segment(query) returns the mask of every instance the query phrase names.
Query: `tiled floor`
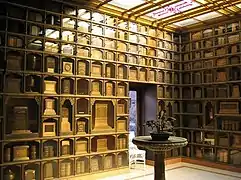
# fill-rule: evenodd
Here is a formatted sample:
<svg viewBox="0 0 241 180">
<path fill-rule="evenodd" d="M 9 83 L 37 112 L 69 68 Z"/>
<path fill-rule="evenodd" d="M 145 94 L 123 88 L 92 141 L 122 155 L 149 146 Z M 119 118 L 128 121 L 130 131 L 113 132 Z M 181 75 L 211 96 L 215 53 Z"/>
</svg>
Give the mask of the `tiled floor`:
<svg viewBox="0 0 241 180">
<path fill-rule="evenodd" d="M 210 172 L 200 170 L 191 168 L 189 167 L 180 167 L 180 168 L 169 170 L 166 173 L 166 180 L 205 180 L 240 180 L 240 177 L 235 177 L 227 175 L 218 174 Z M 149 175 L 133 178 L 130 180 L 153 180 L 154 178 L 153 174 Z"/>
<path fill-rule="evenodd" d="M 241 180 L 241 173 L 237 173 L 211 168 L 196 165 L 184 163 L 179 163 L 172 165 L 168 165 L 166 168 L 166 180 Z M 151 166 L 147 166 L 145 171 L 141 168 L 134 169 L 128 170 L 130 169 L 122 169 L 114 171 L 107 172 L 95 174 L 90 176 L 80 177 L 76 179 L 81 180 L 153 180 L 154 178 L 154 168 Z"/>
</svg>

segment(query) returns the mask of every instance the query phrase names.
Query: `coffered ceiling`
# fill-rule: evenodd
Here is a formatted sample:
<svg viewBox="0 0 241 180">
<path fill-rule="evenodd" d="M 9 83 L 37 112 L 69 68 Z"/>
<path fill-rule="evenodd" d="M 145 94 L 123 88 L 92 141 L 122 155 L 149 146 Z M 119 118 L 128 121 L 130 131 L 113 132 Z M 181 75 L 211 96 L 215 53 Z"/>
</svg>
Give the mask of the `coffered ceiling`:
<svg viewBox="0 0 241 180">
<path fill-rule="evenodd" d="M 94 0 L 90 1 L 85 1 L 91 3 L 91 6 L 105 12 L 113 14 L 133 21 L 142 22 L 163 28 L 167 28 L 175 30 L 191 29 L 197 27 L 201 25 L 207 25 L 214 22 L 218 22 L 228 20 L 237 16 L 241 15 L 241 0 Z M 80 0 L 74 0 L 77 1 L 82 1 Z"/>
</svg>

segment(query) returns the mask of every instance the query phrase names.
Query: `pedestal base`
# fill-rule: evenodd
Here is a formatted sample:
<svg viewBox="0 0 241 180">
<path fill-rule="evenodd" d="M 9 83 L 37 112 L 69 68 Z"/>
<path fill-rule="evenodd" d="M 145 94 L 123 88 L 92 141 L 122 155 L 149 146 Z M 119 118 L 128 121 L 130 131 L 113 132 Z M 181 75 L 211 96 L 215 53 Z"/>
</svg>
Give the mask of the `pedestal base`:
<svg viewBox="0 0 241 180">
<path fill-rule="evenodd" d="M 154 169 L 155 173 L 154 180 L 165 180 L 165 163 L 164 161 L 165 157 L 165 153 L 164 151 L 162 152 L 155 153 L 155 162 Z"/>
<path fill-rule="evenodd" d="M 175 148 L 179 148 L 187 145 L 188 144 L 187 139 L 179 137 L 172 136 L 171 135 L 167 141 L 153 141 L 151 137 L 152 136 L 138 136 L 140 137 L 136 137 L 133 139 L 133 143 L 140 149 L 153 151 L 155 154 L 155 160 L 154 173 L 155 171 L 154 179 L 157 180 L 165 180 L 165 161 L 164 163 L 165 153 L 167 151 L 169 151 Z"/>
</svg>

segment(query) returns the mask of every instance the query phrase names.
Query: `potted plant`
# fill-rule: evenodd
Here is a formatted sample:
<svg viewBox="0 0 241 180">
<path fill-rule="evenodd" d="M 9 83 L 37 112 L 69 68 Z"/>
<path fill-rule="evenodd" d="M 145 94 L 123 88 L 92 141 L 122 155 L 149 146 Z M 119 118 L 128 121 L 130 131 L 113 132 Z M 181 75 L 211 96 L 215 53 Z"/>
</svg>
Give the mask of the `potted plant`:
<svg viewBox="0 0 241 180">
<path fill-rule="evenodd" d="M 150 127 L 152 130 L 152 132 L 150 134 L 152 138 L 153 141 L 164 141 L 168 140 L 169 136 L 173 135 L 173 124 L 176 119 L 173 117 L 167 117 L 166 112 L 166 110 L 162 110 L 161 112 L 160 110 L 157 120 L 150 120 L 145 123 L 144 126 Z"/>
</svg>

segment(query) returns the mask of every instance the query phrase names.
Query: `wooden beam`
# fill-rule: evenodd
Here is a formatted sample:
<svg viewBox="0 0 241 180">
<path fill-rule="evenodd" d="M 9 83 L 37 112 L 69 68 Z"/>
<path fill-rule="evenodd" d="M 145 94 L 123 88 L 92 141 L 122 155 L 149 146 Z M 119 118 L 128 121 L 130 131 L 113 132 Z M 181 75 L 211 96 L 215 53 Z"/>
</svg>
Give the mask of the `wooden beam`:
<svg viewBox="0 0 241 180">
<path fill-rule="evenodd" d="M 209 3 L 211 2 L 205 4 L 201 4 L 204 6 L 202 7 L 203 6 L 199 6 L 197 7 L 192 9 L 186 10 L 180 13 L 171 15 L 172 16 L 168 16 L 168 17 L 164 19 L 160 19 L 153 21 L 153 23 L 160 22 L 157 24 L 161 24 L 160 23 L 165 21 L 167 19 L 173 18 L 178 19 L 179 17 L 180 15 L 180 17 L 184 15 L 184 13 L 188 12 L 193 11 L 196 9 L 196 10 L 201 9 L 201 11 L 205 10 L 209 4 L 210 5 L 214 3 Z M 217 0 L 213 2 L 217 2 L 220 0 Z"/>
<path fill-rule="evenodd" d="M 147 5 L 152 1 L 147 1 L 138 5 L 123 12 L 122 15 L 123 15 L 134 10 L 146 5 Z M 130 1 L 131 1 L 132 0 L 130 0 Z"/>
<path fill-rule="evenodd" d="M 206 9 L 202 7 L 197 10 L 196 11 L 185 14 L 185 17 L 179 18 L 175 17 L 171 19 L 166 19 L 163 21 L 162 22 L 165 26 L 170 24 L 184 20 L 188 18 L 192 18 L 196 16 L 202 15 L 213 11 L 216 11 L 222 8 L 226 8 L 236 4 L 240 3 L 240 0 L 237 0 L 233 2 L 232 5 L 228 4 L 225 2 L 223 2 L 217 5 L 213 5 L 212 9 Z"/>
<path fill-rule="evenodd" d="M 179 2 L 176 0 L 172 1 L 168 0 L 163 0 L 163 1 L 156 3 L 155 6 L 157 6 L 157 7 L 149 9 L 150 10 L 146 9 L 147 10 L 149 11 L 145 11 L 141 12 L 141 11 L 137 13 L 136 12 L 135 18 L 137 18 L 144 15 L 155 11 L 161 8 L 163 8 L 170 5 Z M 161 4 L 165 3 L 164 4 L 164 5 Z"/>
<path fill-rule="evenodd" d="M 98 8 L 104 5 L 105 4 L 109 3 L 109 2 L 113 0 L 104 0 L 106 1 L 102 2 L 95 7 Z"/>
</svg>

